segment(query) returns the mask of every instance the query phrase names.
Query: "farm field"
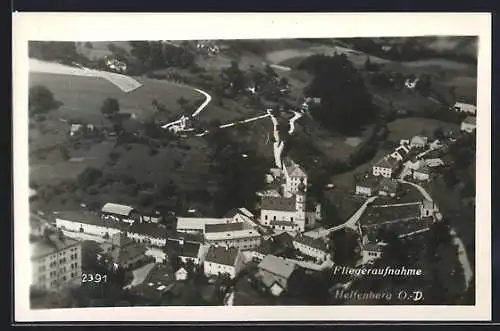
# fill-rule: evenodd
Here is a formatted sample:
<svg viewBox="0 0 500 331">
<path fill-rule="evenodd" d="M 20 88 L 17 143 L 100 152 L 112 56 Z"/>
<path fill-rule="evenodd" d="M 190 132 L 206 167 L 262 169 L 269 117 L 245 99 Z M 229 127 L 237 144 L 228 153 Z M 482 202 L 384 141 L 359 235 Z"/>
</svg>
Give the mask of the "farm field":
<svg viewBox="0 0 500 331">
<path fill-rule="evenodd" d="M 389 135 L 387 139 L 388 141 L 398 142 L 402 139 L 410 139 L 416 135 L 424 135 L 430 137 L 432 137 L 435 129 L 439 128 L 443 128 L 445 130 L 455 130 L 460 129 L 458 125 L 433 119 L 421 118 L 402 118 L 394 121 L 388 124 Z"/>
<path fill-rule="evenodd" d="M 188 100 L 193 101 L 204 97 L 189 87 L 177 85 L 169 82 L 145 78 L 136 78 L 144 85 L 130 93 L 125 93 L 112 84 L 102 78 L 54 74 L 42 73 L 30 73 L 30 86 L 38 84 L 44 85 L 51 90 L 57 100 L 63 102 L 61 108 L 55 111 L 65 120 L 82 120 L 96 124 L 102 123 L 104 119 L 100 111 L 101 103 L 107 98 L 116 98 L 120 104 L 121 112 L 134 114 L 141 119 L 147 118 L 157 110 L 151 105 L 154 98 L 165 105 L 167 109 L 172 110 L 180 109 L 176 101 L 182 97 Z"/>
</svg>

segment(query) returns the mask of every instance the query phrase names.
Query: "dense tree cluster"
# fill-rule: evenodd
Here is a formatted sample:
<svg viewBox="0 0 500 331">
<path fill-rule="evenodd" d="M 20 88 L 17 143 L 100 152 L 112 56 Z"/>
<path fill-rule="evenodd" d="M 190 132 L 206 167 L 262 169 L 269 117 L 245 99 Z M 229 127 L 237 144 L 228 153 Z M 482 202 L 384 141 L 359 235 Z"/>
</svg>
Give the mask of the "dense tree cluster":
<svg viewBox="0 0 500 331">
<path fill-rule="evenodd" d="M 58 108 L 61 106 L 61 102 L 57 101 L 54 97 L 53 93 L 45 86 L 41 85 L 32 85 L 29 90 L 29 102 L 28 106 L 30 115 L 45 113 Z"/>
<path fill-rule="evenodd" d="M 87 58 L 77 52 L 76 44 L 74 42 L 56 41 L 29 41 L 28 47 L 29 57 L 47 61 L 56 61 L 71 65 L 73 62 L 77 62 L 81 64 L 84 64 L 88 62 Z"/>
<path fill-rule="evenodd" d="M 132 47 L 131 54 L 135 57 L 136 61 L 132 64 L 140 71 L 144 72 L 150 70 L 160 69 L 170 67 L 189 68 L 195 64 L 195 55 L 188 47 L 179 47 L 159 41 L 131 41 L 130 43 Z"/>
<path fill-rule="evenodd" d="M 334 56 L 314 55 L 307 58 L 298 66 L 298 69 L 305 70 L 312 74 L 314 77 L 310 85 L 305 88 L 305 95 L 321 98 L 321 106 L 311 110 L 312 116 L 325 126 L 344 134 L 355 134 L 365 125 L 372 122 L 377 118 L 377 109 L 373 103 L 371 96 L 366 89 L 362 75 L 356 70 L 345 54 L 337 55 Z"/>
<path fill-rule="evenodd" d="M 237 207 L 246 207 L 250 209 L 254 208 L 257 199 L 256 192 L 264 188 L 264 177 L 267 167 L 263 159 L 259 156 L 254 148 L 230 137 L 230 133 L 226 130 L 216 130 L 208 136 L 212 149 L 213 161 L 211 168 L 217 179 L 219 188 L 216 193 L 214 199 L 214 208 L 217 214 L 223 214 L 229 209 Z M 242 157 L 244 153 L 247 157 Z"/>
</svg>

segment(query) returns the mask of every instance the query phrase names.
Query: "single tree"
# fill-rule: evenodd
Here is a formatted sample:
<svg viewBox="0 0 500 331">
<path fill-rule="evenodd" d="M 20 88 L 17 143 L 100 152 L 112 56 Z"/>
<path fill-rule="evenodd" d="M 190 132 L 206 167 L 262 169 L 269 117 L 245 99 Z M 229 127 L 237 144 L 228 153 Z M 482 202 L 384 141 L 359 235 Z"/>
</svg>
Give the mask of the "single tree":
<svg viewBox="0 0 500 331">
<path fill-rule="evenodd" d="M 110 118 L 119 113 L 120 110 L 119 101 L 113 98 L 108 98 L 106 99 L 105 99 L 101 107 L 101 111 L 106 117 Z"/>
</svg>

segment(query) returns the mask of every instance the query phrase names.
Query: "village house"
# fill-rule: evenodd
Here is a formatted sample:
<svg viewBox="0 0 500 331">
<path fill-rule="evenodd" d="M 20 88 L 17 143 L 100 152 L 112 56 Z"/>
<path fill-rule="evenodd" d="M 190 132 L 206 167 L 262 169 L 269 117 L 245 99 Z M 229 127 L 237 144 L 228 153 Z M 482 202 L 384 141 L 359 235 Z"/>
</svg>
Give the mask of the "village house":
<svg viewBox="0 0 500 331">
<path fill-rule="evenodd" d="M 316 222 L 317 221 L 322 219 L 322 213 L 321 204 L 318 202 L 311 202 L 309 204 L 306 200 L 306 229 L 310 229 L 315 228 Z"/>
<path fill-rule="evenodd" d="M 135 242 L 131 239 L 127 237 L 123 232 L 114 234 L 111 238 L 111 242 L 105 242 L 101 244 L 102 251 L 99 255 L 101 259 L 109 258 L 115 269 L 119 267 L 123 269 L 127 269 L 135 267 L 148 258 L 145 254 L 146 250 L 145 246 Z"/>
<path fill-rule="evenodd" d="M 201 243 L 192 241 L 182 240 L 168 239 L 167 246 L 168 251 L 170 255 L 178 256 L 182 263 L 186 263 L 190 260 L 196 266 L 200 265 L 203 261 L 205 253 L 204 247 Z"/>
<path fill-rule="evenodd" d="M 376 188 L 378 184 L 376 178 L 366 175 L 368 176 L 364 176 L 358 180 L 357 179 L 355 190 L 355 194 L 360 195 L 367 196 L 371 196 L 376 193 L 375 192 Z"/>
<path fill-rule="evenodd" d="M 35 241 L 30 243 L 32 270 L 31 281 L 31 286 L 33 289 L 52 290 L 58 290 L 67 286 L 81 285 L 81 244 L 79 241 L 65 237 L 60 231 L 59 233 L 46 230 L 42 236 Z"/>
<path fill-rule="evenodd" d="M 419 168 L 414 170 L 413 171 L 413 179 L 417 180 L 418 181 L 426 181 L 430 180 L 430 168 L 423 162 L 421 162 Z"/>
<path fill-rule="evenodd" d="M 396 179 L 387 178 L 383 178 L 379 183 L 378 187 L 377 188 L 377 194 L 381 196 L 385 196 L 394 197 L 396 196 L 398 192 L 399 184 Z"/>
<path fill-rule="evenodd" d="M 160 247 L 164 247 L 166 243 L 167 231 L 166 227 L 163 225 L 152 223 L 143 222 L 141 223 L 135 223 L 127 229 L 127 236 L 137 242 L 155 246 Z"/>
<path fill-rule="evenodd" d="M 299 190 L 307 191 L 307 175 L 303 169 L 300 166 L 290 159 L 284 159 L 282 168 L 285 180 L 285 185 L 284 189 L 287 196 L 290 196 L 299 192 Z"/>
<path fill-rule="evenodd" d="M 115 234 L 125 230 L 129 227 L 126 223 L 106 221 L 98 217 L 98 215 L 94 213 L 86 211 L 77 212 L 73 211 L 64 211 L 56 213 L 56 227 L 66 231 L 69 231 L 75 233 L 80 233 L 83 235 L 88 234 L 103 237 L 110 237 Z M 84 236 L 81 240 L 85 240 Z"/>
<path fill-rule="evenodd" d="M 469 133 L 473 133 L 476 129 L 476 117 L 467 116 L 463 121 L 462 121 L 460 130 Z"/>
<path fill-rule="evenodd" d="M 409 78 L 405 80 L 405 87 L 409 89 L 414 89 L 416 87 L 419 80 L 419 78 Z"/>
<path fill-rule="evenodd" d="M 432 201 L 426 199 L 422 201 L 420 205 L 420 216 L 421 218 L 430 217 L 434 216 L 434 214 L 437 210 L 435 203 Z"/>
<path fill-rule="evenodd" d="M 273 277 L 283 290 L 287 290 L 288 288 L 289 282 L 292 276 L 297 269 L 297 265 L 292 262 L 276 256 L 272 255 L 268 255 L 258 264 L 258 273 L 263 277 L 269 276 Z"/>
<path fill-rule="evenodd" d="M 262 240 L 261 244 L 257 247 L 256 247 L 251 250 L 243 251 L 242 253 L 245 257 L 245 261 L 247 262 L 252 260 L 256 262 L 259 262 L 263 260 L 265 256 L 272 253 L 273 251 L 273 243 L 271 239 L 267 239 L 269 240 Z"/>
<path fill-rule="evenodd" d="M 395 159 L 391 157 L 386 156 L 381 159 L 373 165 L 372 170 L 372 174 L 375 176 L 382 176 L 387 178 L 391 178 L 399 167 L 399 162 Z"/>
<path fill-rule="evenodd" d="M 411 146 L 408 144 L 402 144 L 396 148 L 394 152 L 390 154 L 391 157 L 399 161 L 402 161 L 407 156 L 411 149 Z"/>
<path fill-rule="evenodd" d="M 206 224 L 226 224 L 236 222 L 230 218 L 217 218 L 195 217 L 178 217 L 177 219 L 176 228 L 177 232 L 194 233 L 203 233 Z"/>
<path fill-rule="evenodd" d="M 221 246 L 209 246 L 204 262 L 204 272 L 207 277 L 214 276 L 218 276 L 223 274 L 227 274 L 232 280 L 236 277 L 243 267 L 244 260 L 242 255 L 238 249 L 233 247 L 229 248 Z"/>
<path fill-rule="evenodd" d="M 49 229 L 49 225 L 45 222 L 38 218 L 32 215 L 30 215 L 30 238 L 35 238 L 35 239 L 43 236 L 45 232 L 45 229 Z"/>
<path fill-rule="evenodd" d="M 119 221 L 131 224 L 137 221 L 141 221 L 141 217 L 137 210 L 130 206 L 113 203 L 106 203 L 102 208 L 100 212 L 101 218 L 105 220 Z"/>
<path fill-rule="evenodd" d="M 410 142 L 410 146 L 413 148 L 424 148 L 426 147 L 428 142 L 428 138 L 424 136 L 414 136 L 411 140 Z"/>
<path fill-rule="evenodd" d="M 155 210 L 144 210 L 146 211 L 141 211 L 142 221 L 145 222 L 151 223 L 155 223 L 157 224 L 161 222 L 163 217 L 162 216 L 160 212 Z"/>
<path fill-rule="evenodd" d="M 326 260 L 328 253 L 327 244 L 320 238 L 316 239 L 302 235 L 297 235 L 299 236 L 294 237 L 293 242 L 294 247 L 303 254 L 307 256 L 315 258 L 317 261 L 322 262 Z"/>
<path fill-rule="evenodd" d="M 188 276 L 188 272 L 182 267 L 176 271 L 175 274 L 175 279 L 178 281 L 182 281 L 186 280 Z"/>
<path fill-rule="evenodd" d="M 261 235 L 255 228 L 249 227 L 246 223 L 240 222 L 235 223 L 223 224 L 205 224 L 204 237 L 207 244 L 238 248 L 241 250 L 251 249 L 260 245 L 261 241 Z"/>
<path fill-rule="evenodd" d="M 274 197 L 264 196 L 261 200 L 261 210 L 260 223 L 263 225 L 272 227 L 273 229 L 287 231 L 298 231 L 302 232 L 305 230 L 306 220 L 305 195 L 300 192 L 291 197 Z"/>
<path fill-rule="evenodd" d="M 175 279 L 170 266 L 157 264 L 151 269 L 147 275 L 142 283 L 138 285 L 131 288 L 132 292 L 143 299 L 147 300 L 153 303 L 159 303 L 164 296 L 172 289 L 175 283 L 174 281 Z"/>
<path fill-rule="evenodd" d="M 257 225 L 254 221 L 255 217 L 255 215 L 245 208 L 233 208 L 224 215 L 224 218 L 227 218 L 232 220 L 235 222 L 241 222 L 245 223 L 248 227 L 252 228 L 253 227 L 257 227 Z"/>
<path fill-rule="evenodd" d="M 280 284 L 276 278 L 272 275 L 268 273 L 264 272 L 260 272 L 255 275 L 256 280 L 257 280 L 261 283 L 263 288 L 274 296 L 280 296 L 284 291 L 284 289 Z"/>
<path fill-rule="evenodd" d="M 443 160 L 440 158 L 434 158 L 430 159 L 425 159 L 424 161 L 427 166 L 432 167 L 436 167 L 443 166 L 445 165 Z"/>
<path fill-rule="evenodd" d="M 476 115 L 477 109 L 478 108 L 474 105 L 461 102 L 456 102 L 453 107 L 453 111 L 454 110 L 458 112 L 462 112 L 473 115 Z"/>
<path fill-rule="evenodd" d="M 383 249 L 385 245 L 386 244 L 380 243 L 367 243 L 365 244 L 364 244 L 361 251 L 362 253 L 362 264 L 369 264 L 382 257 Z"/>
</svg>

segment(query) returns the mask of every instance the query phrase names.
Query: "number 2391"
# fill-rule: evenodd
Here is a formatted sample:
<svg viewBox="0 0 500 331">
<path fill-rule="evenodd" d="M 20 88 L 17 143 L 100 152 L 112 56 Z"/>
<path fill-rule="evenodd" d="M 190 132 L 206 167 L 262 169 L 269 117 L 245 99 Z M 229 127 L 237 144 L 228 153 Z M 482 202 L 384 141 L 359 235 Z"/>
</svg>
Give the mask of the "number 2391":
<svg viewBox="0 0 500 331">
<path fill-rule="evenodd" d="M 103 283 L 107 282 L 107 275 L 95 274 L 82 274 L 82 283 L 87 283 L 91 282 L 98 283 L 104 282 Z"/>
</svg>

